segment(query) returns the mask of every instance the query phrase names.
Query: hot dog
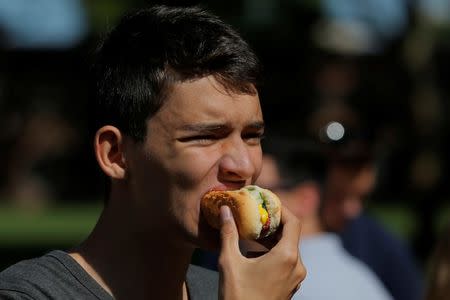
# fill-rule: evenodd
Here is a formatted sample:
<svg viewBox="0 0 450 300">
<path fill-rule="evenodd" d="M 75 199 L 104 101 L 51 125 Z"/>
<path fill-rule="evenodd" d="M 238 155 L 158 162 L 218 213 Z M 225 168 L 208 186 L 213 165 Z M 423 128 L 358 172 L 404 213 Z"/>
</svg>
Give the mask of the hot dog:
<svg viewBox="0 0 450 300">
<path fill-rule="evenodd" d="M 229 206 L 235 220 L 241 239 L 255 240 L 267 237 L 276 231 L 280 223 L 281 215 L 281 204 L 278 196 L 269 190 L 255 185 L 248 185 L 238 190 L 230 191 L 211 191 L 205 194 L 201 201 L 201 211 L 207 222 L 216 229 L 220 229 L 220 207 L 224 205 Z"/>
</svg>

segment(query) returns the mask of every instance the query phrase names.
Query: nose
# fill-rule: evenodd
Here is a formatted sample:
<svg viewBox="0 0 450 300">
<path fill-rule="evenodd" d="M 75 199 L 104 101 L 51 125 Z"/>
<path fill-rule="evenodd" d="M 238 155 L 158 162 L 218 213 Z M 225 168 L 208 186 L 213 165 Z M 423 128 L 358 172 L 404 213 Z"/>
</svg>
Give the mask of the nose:
<svg viewBox="0 0 450 300">
<path fill-rule="evenodd" d="M 222 148 L 223 153 L 219 163 L 219 176 L 221 180 L 233 181 L 237 181 L 250 179 L 256 174 L 255 157 L 253 156 L 260 154 L 260 149 L 252 149 L 253 146 L 248 145 L 240 136 L 224 144 Z"/>
</svg>

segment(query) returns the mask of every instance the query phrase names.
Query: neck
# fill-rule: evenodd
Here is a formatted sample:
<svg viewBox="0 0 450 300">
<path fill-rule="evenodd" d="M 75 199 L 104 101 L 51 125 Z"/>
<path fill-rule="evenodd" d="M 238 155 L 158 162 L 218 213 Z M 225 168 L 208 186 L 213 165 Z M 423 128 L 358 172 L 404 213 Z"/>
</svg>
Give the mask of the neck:
<svg viewBox="0 0 450 300">
<path fill-rule="evenodd" d="M 176 244 L 172 235 L 168 232 L 147 232 L 136 233 L 132 226 L 133 220 L 120 210 L 105 208 L 95 228 L 87 240 L 69 254 L 102 286 L 102 287 L 117 299 L 180 299 L 187 298 L 185 279 L 186 272 L 193 252 L 193 248 L 180 244 Z M 114 212 L 120 212 L 120 216 Z"/>
</svg>

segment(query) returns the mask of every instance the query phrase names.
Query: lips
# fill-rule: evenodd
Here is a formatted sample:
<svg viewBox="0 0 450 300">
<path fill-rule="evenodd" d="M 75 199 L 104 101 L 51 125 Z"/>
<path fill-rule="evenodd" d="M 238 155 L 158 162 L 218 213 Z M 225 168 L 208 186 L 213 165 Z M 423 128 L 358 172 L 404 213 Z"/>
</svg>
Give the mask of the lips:
<svg viewBox="0 0 450 300">
<path fill-rule="evenodd" d="M 242 180 L 244 181 L 228 182 L 222 183 L 213 187 L 207 191 L 211 191 L 213 190 L 218 191 L 233 190 L 237 190 L 245 186 L 246 185 L 246 181 Z"/>
</svg>

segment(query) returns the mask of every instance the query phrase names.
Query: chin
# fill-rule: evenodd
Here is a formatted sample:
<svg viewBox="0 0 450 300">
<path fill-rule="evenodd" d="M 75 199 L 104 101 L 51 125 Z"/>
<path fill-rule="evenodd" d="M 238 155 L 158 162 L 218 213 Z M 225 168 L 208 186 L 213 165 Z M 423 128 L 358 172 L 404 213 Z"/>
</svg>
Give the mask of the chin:
<svg viewBox="0 0 450 300">
<path fill-rule="evenodd" d="M 181 226 L 178 223 L 178 230 L 180 240 L 183 241 L 186 246 L 190 248 L 199 248 L 207 250 L 218 250 L 220 247 L 220 231 L 217 230 L 208 225 L 204 219 L 200 217 L 199 223 L 196 222 L 197 225 L 192 226 Z"/>
</svg>

